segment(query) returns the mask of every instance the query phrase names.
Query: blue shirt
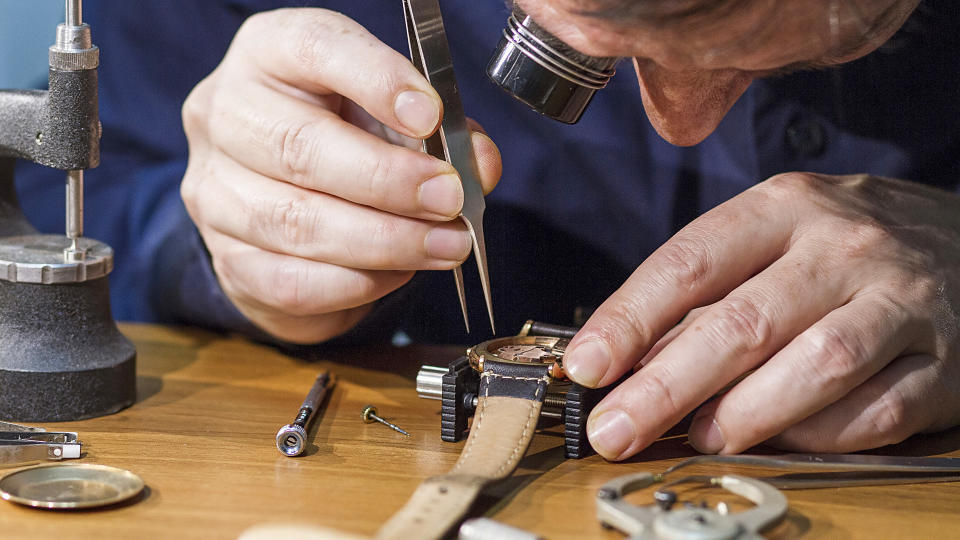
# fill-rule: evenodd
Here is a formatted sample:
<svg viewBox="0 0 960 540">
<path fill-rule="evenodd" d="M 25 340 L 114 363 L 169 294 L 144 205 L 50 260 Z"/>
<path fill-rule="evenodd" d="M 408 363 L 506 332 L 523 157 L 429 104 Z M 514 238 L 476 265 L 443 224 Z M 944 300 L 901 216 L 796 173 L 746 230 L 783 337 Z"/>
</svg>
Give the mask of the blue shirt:
<svg viewBox="0 0 960 540">
<path fill-rule="evenodd" d="M 502 152 L 504 170 L 499 187 L 488 197 L 485 229 L 495 312 L 501 333 L 512 333 L 528 318 L 566 324 L 602 303 L 652 251 L 694 217 L 772 175 L 796 169 L 832 174 L 865 173 L 907 179 L 956 191 L 960 177 L 960 76 L 960 8 L 954 0 L 925 0 L 902 30 L 880 50 L 842 67 L 754 82 L 711 136 L 695 147 L 677 148 L 661 140 L 645 118 L 635 75 L 626 62 L 607 88 L 599 92 L 581 122 L 569 127 L 543 118 L 494 87 L 485 77 L 485 66 L 509 15 L 501 1 L 445 0 L 442 5 L 465 109 L 486 128 Z M 405 29 L 400 1 L 183 0 L 173 3 L 103 0 L 88 4 L 85 17 L 101 50 L 102 165 L 86 176 L 86 233 L 113 246 L 117 259 L 111 281 L 114 315 L 121 320 L 180 322 L 230 330 L 253 331 L 220 291 L 201 241 L 183 207 L 178 191 L 188 151 L 180 120 L 180 106 L 192 87 L 217 66 L 237 28 L 250 13 L 277 7 L 315 5 L 343 12 L 406 55 Z M 358 337 L 391 336 L 399 329 L 415 341 L 469 343 L 486 338 L 486 315 L 472 259 L 465 266 L 474 335 L 465 335 L 451 272 L 420 272 L 411 284 L 384 299 L 374 314 L 350 335 Z M 25 213 L 40 230 L 63 232 L 63 173 L 25 164 L 18 170 L 18 188 Z"/>
</svg>

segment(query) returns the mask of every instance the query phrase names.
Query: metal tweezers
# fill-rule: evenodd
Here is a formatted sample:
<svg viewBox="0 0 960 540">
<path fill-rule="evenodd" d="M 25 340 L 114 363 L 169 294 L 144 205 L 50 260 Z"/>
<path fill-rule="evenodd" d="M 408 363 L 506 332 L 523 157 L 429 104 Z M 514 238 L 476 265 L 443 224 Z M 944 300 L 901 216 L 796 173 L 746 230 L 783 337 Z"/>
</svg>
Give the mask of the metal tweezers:
<svg viewBox="0 0 960 540">
<path fill-rule="evenodd" d="M 667 476 L 682 468 L 698 464 L 741 465 L 786 469 L 828 470 L 830 472 L 796 473 L 758 478 L 779 489 L 810 489 L 834 487 L 907 484 L 960 481 L 960 458 L 935 457 L 888 456 L 864 454 L 797 454 L 775 455 L 701 455 L 692 457 L 672 466 L 655 477 L 657 481 L 665 481 Z"/>
<path fill-rule="evenodd" d="M 74 432 L 47 432 L 42 429 L 4 422 L 0 422 L 0 466 L 18 465 L 23 463 L 41 460 L 55 460 L 80 457 L 81 444 L 78 440 L 78 434 Z"/>
<path fill-rule="evenodd" d="M 473 252 L 476 260 L 492 330 L 495 334 L 493 312 L 482 223 L 485 206 L 482 187 L 464 111 L 460 98 L 438 0 L 403 0 L 409 47 L 412 62 L 437 91 L 443 104 L 444 111 L 441 126 L 435 134 L 423 141 L 423 151 L 439 159 L 443 159 L 452 164 L 460 176 L 464 194 L 464 202 L 460 216 L 466 225 L 473 241 Z M 453 270 L 466 330 L 470 332 L 462 268 L 459 266 Z"/>
</svg>

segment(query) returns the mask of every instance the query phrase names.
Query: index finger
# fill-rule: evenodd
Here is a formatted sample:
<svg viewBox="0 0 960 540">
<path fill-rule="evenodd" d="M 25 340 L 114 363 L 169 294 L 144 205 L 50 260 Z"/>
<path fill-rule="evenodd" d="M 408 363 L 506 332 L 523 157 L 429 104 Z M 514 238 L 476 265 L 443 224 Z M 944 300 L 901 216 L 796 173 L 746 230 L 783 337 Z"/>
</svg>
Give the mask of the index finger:
<svg viewBox="0 0 960 540">
<path fill-rule="evenodd" d="M 387 46 L 356 22 L 339 13 L 319 8 L 288 8 L 251 16 L 241 28 L 227 56 L 240 55 L 245 66 L 254 68 L 277 83 L 288 85 L 295 94 L 297 90 L 320 94 L 338 94 L 351 99 L 382 123 L 399 132 L 415 138 L 423 138 L 436 131 L 442 112 L 441 100 L 430 84 L 403 55 Z"/>
<path fill-rule="evenodd" d="M 635 365 L 654 344 L 690 310 L 716 301 L 781 256 L 788 248 L 797 218 L 787 205 L 780 204 L 787 190 L 761 184 L 708 212 L 685 227 L 641 264 L 626 282 L 602 304 L 572 340 L 565 353 L 565 370 L 571 379 L 584 386 L 595 387 L 611 384 Z"/>
</svg>

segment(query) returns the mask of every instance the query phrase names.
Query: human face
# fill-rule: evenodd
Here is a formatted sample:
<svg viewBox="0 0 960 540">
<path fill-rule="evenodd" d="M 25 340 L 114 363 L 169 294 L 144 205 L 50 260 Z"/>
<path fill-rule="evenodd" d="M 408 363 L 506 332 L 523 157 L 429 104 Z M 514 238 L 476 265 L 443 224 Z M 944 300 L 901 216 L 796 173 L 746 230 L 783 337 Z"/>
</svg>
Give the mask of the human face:
<svg viewBox="0 0 960 540">
<path fill-rule="evenodd" d="M 676 145 L 694 145 L 711 134 L 730 108 L 755 78 L 805 68 L 830 66 L 854 60 L 878 48 L 903 24 L 920 0 L 742 0 L 737 9 L 718 14 L 695 15 L 657 25 L 636 16 L 612 17 L 597 16 L 596 10 L 616 4 L 626 5 L 643 0 L 515 0 L 516 4 L 547 30 L 574 48 L 588 55 L 633 57 L 643 102 L 649 120 L 664 139 Z M 685 0 L 676 0 L 675 6 L 693 3 Z"/>
</svg>

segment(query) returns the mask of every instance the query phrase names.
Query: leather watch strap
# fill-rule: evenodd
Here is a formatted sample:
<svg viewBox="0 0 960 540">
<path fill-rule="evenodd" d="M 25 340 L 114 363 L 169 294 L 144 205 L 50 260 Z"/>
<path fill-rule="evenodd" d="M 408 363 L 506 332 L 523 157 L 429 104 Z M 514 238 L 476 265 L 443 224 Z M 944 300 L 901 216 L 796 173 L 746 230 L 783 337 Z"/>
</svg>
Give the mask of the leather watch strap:
<svg viewBox="0 0 960 540">
<path fill-rule="evenodd" d="M 378 531 L 376 538 L 407 540 L 440 538 L 465 516 L 479 493 L 488 483 L 510 476 L 525 453 L 534 434 L 550 379 L 547 365 L 502 363 L 488 360 L 481 375 L 477 408 L 467 441 L 459 459 L 449 473 L 427 479 L 418 488 L 405 506 Z"/>
</svg>

